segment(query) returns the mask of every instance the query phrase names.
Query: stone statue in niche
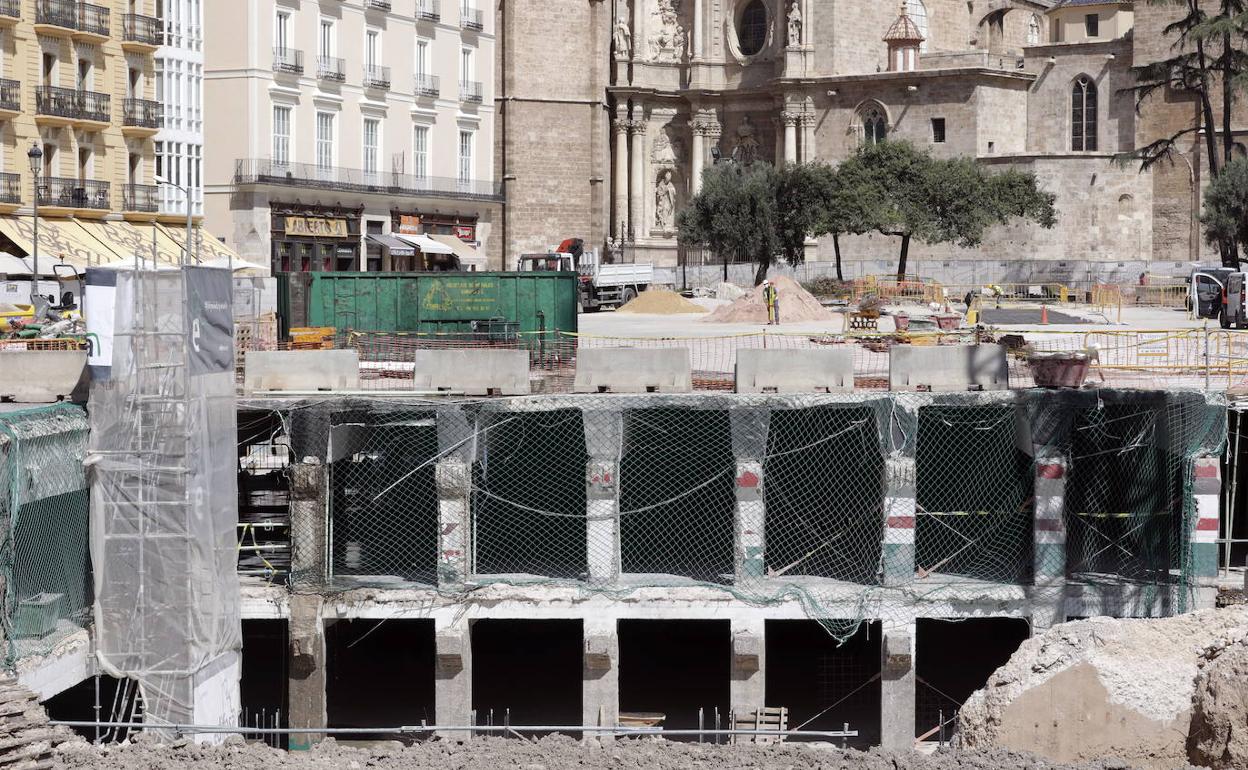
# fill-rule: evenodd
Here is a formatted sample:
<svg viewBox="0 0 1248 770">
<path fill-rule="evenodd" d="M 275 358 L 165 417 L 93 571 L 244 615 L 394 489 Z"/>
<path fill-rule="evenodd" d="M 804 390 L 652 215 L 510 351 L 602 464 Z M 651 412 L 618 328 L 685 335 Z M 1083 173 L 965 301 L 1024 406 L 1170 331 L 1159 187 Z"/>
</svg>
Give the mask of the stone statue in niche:
<svg viewBox="0 0 1248 770">
<path fill-rule="evenodd" d="M 676 188 L 672 180 L 672 171 L 664 169 L 656 185 L 655 200 L 655 226 L 658 231 L 665 232 L 674 231 L 676 198 Z"/>
<path fill-rule="evenodd" d="M 654 164 L 659 166 L 674 167 L 679 165 L 683 148 L 679 140 L 673 140 L 669 135 L 668 131 L 665 127 L 657 133 L 652 150 L 651 159 Z"/>
<path fill-rule="evenodd" d="M 623 16 L 617 18 L 613 38 L 613 44 L 615 51 L 616 58 L 620 60 L 628 60 L 631 56 L 632 43 L 631 34 L 627 21 Z"/>
<path fill-rule="evenodd" d="M 656 0 L 650 15 L 649 35 L 650 61 L 665 63 L 680 63 L 684 61 L 687 42 L 687 34 L 679 22 L 681 0 Z"/>
<path fill-rule="evenodd" d="M 788 46 L 795 47 L 802 45 L 802 39 L 803 21 L 800 9 L 800 0 L 793 0 L 788 17 Z"/>
<path fill-rule="evenodd" d="M 748 115 L 745 115 L 736 130 L 737 136 L 737 142 L 732 154 L 732 160 L 741 165 L 750 165 L 757 160 L 760 145 L 756 135 L 757 131 Z"/>
</svg>

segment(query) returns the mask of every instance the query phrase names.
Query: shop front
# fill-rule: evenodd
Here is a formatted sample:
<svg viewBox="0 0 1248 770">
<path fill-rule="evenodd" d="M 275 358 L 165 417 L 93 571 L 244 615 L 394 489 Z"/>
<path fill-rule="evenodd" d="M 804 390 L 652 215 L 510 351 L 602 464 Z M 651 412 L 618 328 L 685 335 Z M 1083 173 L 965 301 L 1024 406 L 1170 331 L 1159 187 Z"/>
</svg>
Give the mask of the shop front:
<svg viewBox="0 0 1248 770">
<path fill-rule="evenodd" d="M 476 217 L 393 211 L 392 216 L 392 231 L 396 236 L 416 249 L 411 269 L 435 271 L 478 271 L 486 269 L 487 263 L 484 253 L 479 251 L 477 238 L 478 222 Z"/>
<path fill-rule="evenodd" d="M 273 203 L 271 207 L 272 268 L 275 273 L 281 272 L 355 271 L 361 269 L 361 220 L 363 209 Z"/>
</svg>

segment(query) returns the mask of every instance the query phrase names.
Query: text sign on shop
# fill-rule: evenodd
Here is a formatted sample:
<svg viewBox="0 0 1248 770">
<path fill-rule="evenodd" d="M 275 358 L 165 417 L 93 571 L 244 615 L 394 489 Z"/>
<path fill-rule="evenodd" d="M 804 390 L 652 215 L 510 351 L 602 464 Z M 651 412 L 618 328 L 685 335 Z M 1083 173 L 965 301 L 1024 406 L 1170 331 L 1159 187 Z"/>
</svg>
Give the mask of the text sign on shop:
<svg viewBox="0 0 1248 770">
<path fill-rule="evenodd" d="M 287 236 L 292 236 L 322 238 L 345 238 L 349 236 L 346 220 L 314 217 L 288 216 L 285 220 L 285 230 Z"/>
<path fill-rule="evenodd" d="M 450 320 L 487 319 L 497 315 L 499 283 L 496 279 L 450 278 L 431 278 L 428 287 L 421 296 L 420 313 L 422 320 Z"/>
</svg>

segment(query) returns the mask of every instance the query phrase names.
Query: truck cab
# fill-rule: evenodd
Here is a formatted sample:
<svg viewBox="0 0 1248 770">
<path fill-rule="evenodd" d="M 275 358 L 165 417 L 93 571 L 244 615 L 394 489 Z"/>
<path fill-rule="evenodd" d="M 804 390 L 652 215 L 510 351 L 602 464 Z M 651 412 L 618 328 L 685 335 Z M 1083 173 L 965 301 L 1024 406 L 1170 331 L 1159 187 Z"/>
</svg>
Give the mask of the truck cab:
<svg viewBox="0 0 1248 770">
<path fill-rule="evenodd" d="M 585 250 L 582 239 L 570 237 L 549 252 L 537 254 L 524 254 L 519 257 L 516 269 L 523 272 L 561 270 L 579 273 L 580 304 L 583 311 L 592 312 L 604 307 L 618 307 L 626 304 L 647 288 L 654 280 L 653 264 L 629 263 L 616 263 L 603 260 L 598 250 Z"/>
</svg>

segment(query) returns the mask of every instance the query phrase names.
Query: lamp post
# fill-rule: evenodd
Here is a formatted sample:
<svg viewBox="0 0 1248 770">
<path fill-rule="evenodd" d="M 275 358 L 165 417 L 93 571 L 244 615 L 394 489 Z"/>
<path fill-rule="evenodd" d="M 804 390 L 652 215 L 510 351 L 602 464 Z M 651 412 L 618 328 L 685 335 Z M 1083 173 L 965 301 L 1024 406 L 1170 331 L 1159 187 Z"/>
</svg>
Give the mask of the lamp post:
<svg viewBox="0 0 1248 770">
<path fill-rule="evenodd" d="M 27 153 L 32 173 L 33 211 L 32 273 L 31 294 L 32 307 L 37 305 L 39 272 L 38 262 L 39 242 L 39 181 L 43 156 L 43 152 L 36 141 Z"/>
<path fill-rule="evenodd" d="M 193 208 L 192 194 L 190 189 L 157 174 L 154 178 L 157 184 L 164 184 L 172 186 L 184 193 L 186 197 L 186 243 L 184 265 L 190 264 L 192 257 Z M 194 260 L 198 263 L 198 259 Z"/>
</svg>

